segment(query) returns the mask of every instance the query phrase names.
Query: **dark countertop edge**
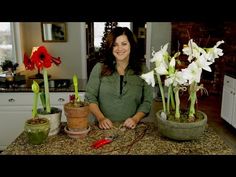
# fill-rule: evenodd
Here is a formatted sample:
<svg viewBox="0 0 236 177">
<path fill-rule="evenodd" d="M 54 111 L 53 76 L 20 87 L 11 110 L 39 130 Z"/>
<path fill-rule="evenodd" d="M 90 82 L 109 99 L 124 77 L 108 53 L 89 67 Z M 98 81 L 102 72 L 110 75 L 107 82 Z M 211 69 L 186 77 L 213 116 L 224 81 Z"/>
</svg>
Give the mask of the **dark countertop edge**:
<svg viewBox="0 0 236 177">
<path fill-rule="evenodd" d="M 6 88 L 2 89 L 0 87 L 0 93 L 4 93 L 15 92 L 13 93 L 18 92 L 32 92 L 31 88 L 27 89 L 4 89 Z M 53 89 L 49 90 L 49 92 L 74 92 L 74 90 L 72 89 Z M 83 89 L 79 90 L 77 91 L 79 92 L 85 92 L 85 90 Z"/>
<path fill-rule="evenodd" d="M 225 75 L 229 76 L 236 79 L 236 72 L 226 72 Z"/>
</svg>

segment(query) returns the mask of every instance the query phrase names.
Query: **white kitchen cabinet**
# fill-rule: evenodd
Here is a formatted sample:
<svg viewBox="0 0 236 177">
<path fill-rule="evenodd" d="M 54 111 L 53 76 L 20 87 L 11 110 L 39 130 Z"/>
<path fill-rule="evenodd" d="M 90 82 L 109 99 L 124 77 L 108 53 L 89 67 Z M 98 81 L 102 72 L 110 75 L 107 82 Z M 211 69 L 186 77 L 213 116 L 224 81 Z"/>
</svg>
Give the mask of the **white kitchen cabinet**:
<svg viewBox="0 0 236 177">
<path fill-rule="evenodd" d="M 223 91 L 222 98 L 221 113 L 221 117 L 230 124 L 234 127 L 236 128 L 236 79 L 230 76 L 226 75 L 225 74 L 224 79 Z"/>
<path fill-rule="evenodd" d="M 33 93 L 31 92 L 3 92 L 5 93 L 0 93 L 0 150 L 4 150 L 10 143 L 14 141 L 16 137 L 21 134 L 24 128 L 24 124 L 27 119 L 31 118 L 32 113 L 33 99 Z M 61 108 L 62 110 L 62 121 L 66 122 L 66 118 L 64 114 L 63 105 L 69 101 L 69 95 L 74 94 L 74 92 L 50 92 L 50 100 L 51 106 Z M 84 100 L 84 98 L 85 92 L 79 92 L 79 94 L 82 100 Z M 38 107 L 40 108 L 41 106 L 41 102 L 39 97 L 39 103 Z"/>
</svg>

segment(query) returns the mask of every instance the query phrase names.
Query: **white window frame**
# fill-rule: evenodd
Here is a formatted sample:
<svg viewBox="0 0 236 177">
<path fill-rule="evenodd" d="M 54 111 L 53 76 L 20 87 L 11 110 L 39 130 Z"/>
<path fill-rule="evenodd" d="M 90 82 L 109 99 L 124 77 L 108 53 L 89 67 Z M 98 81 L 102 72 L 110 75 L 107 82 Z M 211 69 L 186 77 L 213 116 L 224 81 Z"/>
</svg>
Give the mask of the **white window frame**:
<svg viewBox="0 0 236 177">
<path fill-rule="evenodd" d="M 20 26 L 20 22 L 10 22 L 12 38 L 13 52 L 13 57 L 15 61 L 12 62 L 22 63 L 23 61 L 22 46 L 21 33 Z"/>
</svg>

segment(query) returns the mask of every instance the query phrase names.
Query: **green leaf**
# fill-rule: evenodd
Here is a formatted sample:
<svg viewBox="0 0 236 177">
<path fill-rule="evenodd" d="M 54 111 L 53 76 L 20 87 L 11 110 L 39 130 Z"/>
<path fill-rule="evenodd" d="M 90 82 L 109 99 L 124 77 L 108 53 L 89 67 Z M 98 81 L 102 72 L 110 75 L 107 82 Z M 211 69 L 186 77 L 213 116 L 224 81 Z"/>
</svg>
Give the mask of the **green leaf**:
<svg viewBox="0 0 236 177">
<path fill-rule="evenodd" d="M 34 79 L 31 87 L 32 89 L 32 90 L 34 93 L 34 99 L 33 104 L 32 117 L 35 118 L 37 114 L 37 108 L 38 100 L 39 86 L 38 84 Z"/>
<path fill-rule="evenodd" d="M 75 101 L 80 101 L 80 98 L 78 92 L 78 79 L 76 75 L 74 74 L 73 78 L 73 82 L 75 95 Z"/>
<path fill-rule="evenodd" d="M 41 92 L 40 95 L 41 102 L 44 109 L 45 111 L 46 109 L 46 96 L 44 92 Z"/>
</svg>

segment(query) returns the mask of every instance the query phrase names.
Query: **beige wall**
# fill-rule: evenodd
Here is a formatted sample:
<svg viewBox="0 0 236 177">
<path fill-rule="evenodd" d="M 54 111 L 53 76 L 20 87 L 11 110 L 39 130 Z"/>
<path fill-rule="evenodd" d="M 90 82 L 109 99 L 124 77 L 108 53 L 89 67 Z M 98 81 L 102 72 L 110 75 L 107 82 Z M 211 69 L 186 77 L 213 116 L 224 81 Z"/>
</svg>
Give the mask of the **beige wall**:
<svg viewBox="0 0 236 177">
<path fill-rule="evenodd" d="M 84 22 L 66 22 L 67 26 L 67 42 L 42 42 L 41 26 L 41 22 L 21 22 L 21 33 L 23 44 L 22 53 L 26 52 L 29 56 L 33 46 L 43 45 L 48 49 L 49 53 L 55 57 L 61 57 L 62 62 L 60 66 L 54 66 L 48 69 L 48 73 L 54 78 L 67 78 L 71 79 L 74 74 L 77 74 L 78 78 L 82 79 L 86 79 L 87 77 L 86 49 L 85 24 Z M 153 46 L 156 51 L 160 49 L 161 46 L 168 42 L 171 42 L 171 22 L 150 22 L 150 30 L 147 30 L 150 32 L 147 47 L 148 54 L 147 58 L 151 58 L 151 49 Z M 38 71 L 26 71 L 25 74 L 28 75 L 33 75 Z M 169 44 L 169 51 L 171 46 Z"/>
<path fill-rule="evenodd" d="M 58 66 L 54 65 L 49 70 L 48 68 L 48 73 L 54 78 L 67 78 L 71 79 L 74 74 L 77 74 L 78 77 L 82 79 L 87 79 L 86 68 L 86 53 L 85 32 L 84 23 L 80 22 L 66 22 L 67 26 L 67 42 L 42 42 L 41 26 L 41 22 L 22 22 L 21 24 L 23 47 L 23 53 L 25 52 L 30 56 L 33 45 L 34 46 L 44 45 L 48 50 L 51 55 L 55 57 L 61 57 L 62 63 Z M 28 75 L 33 75 L 37 71 L 26 71 L 25 73 Z"/>
</svg>

